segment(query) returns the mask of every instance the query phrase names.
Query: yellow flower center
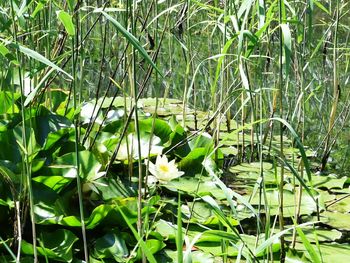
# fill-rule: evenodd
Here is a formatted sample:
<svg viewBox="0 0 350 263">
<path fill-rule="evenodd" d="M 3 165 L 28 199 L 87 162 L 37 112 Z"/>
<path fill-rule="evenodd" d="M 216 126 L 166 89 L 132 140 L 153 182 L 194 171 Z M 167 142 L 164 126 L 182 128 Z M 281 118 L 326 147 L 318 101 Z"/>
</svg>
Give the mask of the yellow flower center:
<svg viewBox="0 0 350 263">
<path fill-rule="evenodd" d="M 166 165 L 163 164 L 159 165 L 159 168 L 161 172 L 165 173 L 169 172 L 169 167 Z"/>
</svg>

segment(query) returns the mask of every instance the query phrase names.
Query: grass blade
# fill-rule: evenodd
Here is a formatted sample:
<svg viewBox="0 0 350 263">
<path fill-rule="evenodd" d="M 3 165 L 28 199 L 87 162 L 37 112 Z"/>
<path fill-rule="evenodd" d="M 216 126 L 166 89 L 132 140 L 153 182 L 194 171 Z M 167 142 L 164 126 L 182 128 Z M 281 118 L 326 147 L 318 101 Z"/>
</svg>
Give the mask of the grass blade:
<svg viewBox="0 0 350 263">
<path fill-rule="evenodd" d="M 176 261 L 180 263 L 183 262 L 183 236 L 182 227 L 182 223 L 181 200 L 181 194 L 179 190 L 178 195 L 178 199 L 177 224 L 177 236 L 176 240 L 177 254 L 178 261 Z"/>
<path fill-rule="evenodd" d="M 11 43 L 10 44 L 10 45 L 29 57 L 34 59 L 56 70 L 64 74 L 70 78 L 71 80 L 73 79 L 72 75 L 71 75 L 55 64 L 48 59 L 44 57 L 44 56 L 33 50 L 19 44 Z"/>
<path fill-rule="evenodd" d="M 305 235 L 300 227 L 296 227 L 297 232 L 301 239 L 304 246 L 308 252 L 312 260 L 312 262 L 316 263 L 320 263 L 322 262 L 319 256 L 310 242 Z"/>
</svg>

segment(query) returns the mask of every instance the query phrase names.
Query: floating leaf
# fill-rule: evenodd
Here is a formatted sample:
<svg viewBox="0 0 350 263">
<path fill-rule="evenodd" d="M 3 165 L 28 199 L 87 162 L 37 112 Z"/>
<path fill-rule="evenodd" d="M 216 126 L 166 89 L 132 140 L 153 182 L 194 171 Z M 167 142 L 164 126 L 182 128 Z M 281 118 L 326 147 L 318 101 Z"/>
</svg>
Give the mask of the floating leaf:
<svg viewBox="0 0 350 263">
<path fill-rule="evenodd" d="M 88 181 L 93 181 L 98 178 L 102 176 L 99 171 L 102 165 L 98 161 L 94 154 L 88 151 L 80 151 L 78 155 L 79 156 L 80 172 L 80 176 L 84 179 Z M 55 162 L 57 168 L 61 168 L 63 172 L 63 176 L 69 178 L 76 178 L 76 169 L 77 157 L 75 152 L 71 152 L 57 158 Z"/>
<path fill-rule="evenodd" d="M 284 217 L 291 217 L 295 215 L 297 201 L 296 200 L 296 196 L 294 192 L 285 189 L 283 193 L 284 197 L 283 198 L 284 202 L 283 206 L 284 210 Z M 267 203 L 266 205 L 269 210 L 269 215 L 277 215 L 279 212 L 279 189 L 273 189 L 271 190 L 266 190 L 266 195 Z M 303 191 L 301 203 L 300 208 L 300 214 L 305 216 L 305 214 L 309 215 L 316 211 L 317 207 L 315 201 L 308 195 L 306 191 Z M 259 196 L 257 195 L 250 200 L 251 205 L 259 205 L 259 203 L 265 206 L 264 199 L 259 201 Z"/>
<path fill-rule="evenodd" d="M 312 180 L 313 184 L 314 187 L 321 188 L 333 189 L 335 188 L 342 189 L 347 179 L 346 175 L 340 178 L 337 178 L 331 175 L 327 175 L 329 176 L 312 176 Z"/>
<path fill-rule="evenodd" d="M 330 212 L 326 211 L 321 214 L 321 221 L 326 224 L 334 228 L 350 231 L 350 223 L 349 225 L 350 219 L 350 214 L 345 214 L 337 212 Z"/>
<path fill-rule="evenodd" d="M 109 258 L 113 259 L 117 262 L 121 262 L 125 260 L 128 256 L 129 255 L 129 251 L 126 245 L 125 241 L 120 234 L 116 234 L 112 232 L 113 233 L 108 233 L 102 237 L 97 239 L 94 248 L 94 253 L 97 258 L 101 259 L 105 258 Z"/>
<path fill-rule="evenodd" d="M 317 242 L 330 242 L 335 241 L 341 238 L 343 234 L 339 231 L 335 229 L 325 229 L 310 227 L 304 227 L 303 230 L 304 235 L 305 235 L 310 242 L 315 243 L 316 243 L 316 236 L 317 238 Z M 290 241 L 292 241 L 292 233 L 287 233 L 285 236 L 285 240 Z M 297 236 L 297 242 L 301 242 L 301 241 L 298 235 Z M 279 232 L 276 230 L 275 230 L 275 231 Z"/>
<path fill-rule="evenodd" d="M 62 190 L 62 188 L 72 181 L 72 179 L 63 177 L 64 176 L 38 176 L 33 178 L 34 181 L 45 184 L 47 186 L 58 193 Z"/>
<path fill-rule="evenodd" d="M 349 262 L 350 260 L 350 254 L 349 245 L 347 244 L 330 243 L 330 244 L 324 243 L 326 244 L 312 245 L 315 251 L 317 251 L 320 255 L 323 261 L 323 262 L 327 263 L 344 262 Z M 311 260 L 311 258 L 308 253 L 304 247 L 302 243 L 296 243 L 296 249 L 299 251 L 305 251 L 305 253 L 310 260 Z"/>
<path fill-rule="evenodd" d="M 222 190 L 217 186 L 215 182 L 211 181 L 209 177 L 204 177 L 200 180 L 196 178 L 186 177 L 183 176 L 177 180 L 173 180 L 163 186 L 171 190 L 179 190 L 184 192 L 190 195 L 199 196 L 210 195 L 220 200 L 225 199 L 226 197 Z"/>
<path fill-rule="evenodd" d="M 348 194 L 343 194 L 339 195 L 336 195 L 334 199 L 329 200 L 329 205 L 327 208 L 327 210 L 332 212 L 349 213 L 350 211 L 350 195 Z"/>
<path fill-rule="evenodd" d="M 39 254 L 52 260 L 55 260 L 63 262 L 71 262 L 73 258 L 73 253 L 72 248 L 74 244 L 78 239 L 71 231 L 64 229 L 59 229 L 53 232 L 47 232 L 39 234 L 38 237 L 40 241 L 37 250 Z M 29 243 L 24 240 L 22 240 L 21 248 L 23 253 L 28 255 L 33 255 L 34 251 L 33 250 L 33 245 Z"/>
</svg>

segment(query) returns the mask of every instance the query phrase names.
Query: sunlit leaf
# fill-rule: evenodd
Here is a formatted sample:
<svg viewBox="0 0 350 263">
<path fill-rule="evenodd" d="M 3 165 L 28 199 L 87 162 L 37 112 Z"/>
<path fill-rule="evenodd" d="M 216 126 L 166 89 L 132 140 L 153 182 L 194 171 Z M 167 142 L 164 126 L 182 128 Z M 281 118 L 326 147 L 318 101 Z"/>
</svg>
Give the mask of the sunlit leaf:
<svg viewBox="0 0 350 263">
<path fill-rule="evenodd" d="M 72 21 L 72 17 L 66 12 L 62 10 L 58 11 L 57 10 L 57 15 L 60 21 L 61 21 L 65 28 L 67 32 L 70 36 L 74 36 L 75 34 L 75 29 L 74 25 Z"/>
</svg>

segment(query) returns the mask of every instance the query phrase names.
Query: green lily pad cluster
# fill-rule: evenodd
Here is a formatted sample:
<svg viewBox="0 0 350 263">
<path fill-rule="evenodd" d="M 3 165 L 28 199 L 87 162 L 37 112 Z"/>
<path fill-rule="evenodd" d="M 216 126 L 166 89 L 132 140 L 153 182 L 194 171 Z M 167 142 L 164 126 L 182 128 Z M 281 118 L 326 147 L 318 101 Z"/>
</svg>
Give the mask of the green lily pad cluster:
<svg viewBox="0 0 350 263">
<path fill-rule="evenodd" d="M 234 131 L 228 132 L 221 126 L 224 137 L 217 148 L 210 133 L 213 126 L 206 130 L 195 130 L 191 119 L 182 126 L 182 104 L 176 100 L 157 101 L 153 99 L 141 99 L 137 109 L 139 114 L 138 127 L 133 118 L 127 119 L 132 112 L 129 99 L 119 98 L 84 102 L 78 110 L 66 103 L 67 93 L 57 91 L 52 94 L 51 103 L 44 102 L 37 108 L 21 108 L 19 94 L 1 92 L 4 102 L 0 109 L 0 146 L 7 151 L 0 151 L 0 221 L 4 227 L 0 231 L 1 238 L 0 253 L 9 262 L 14 259 L 5 252 L 19 248 L 17 224 L 22 224 L 20 250 L 22 262 L 32 259 L 35 248 L 40 259 L 55 262 L 80 262 L 84 257 L 83 226 L 86 235 L 88 256 L 91 262 L 138 262 L 145 256 L 149 262 L 177 262 L 180 248 L 183 259 L 195 262 L 216 262 L 223 257 L 244 259 L 249 261 L 260 260 L 269 255 L 278 256 L 281 250 L 279 239 L 283 233 L 288 243 L 294 242 L 292 234 L 296 227 L 292 225 L 283 232 L 272 229 L 259 237 L 255 237 L 253 224 L 258 225 L 267 215 L 273 219 L 279 212 L 279 185 L 281 177 L 281 164 L 268 159 L 264 162 L 246 162 L 230 167 L 225 173 L 219 169 L 225 157 L 239 155 L 238 146 L 243 143 L 249 148 L 249 137 L 238 136 Z M 302 181 L 296 180 L 293 171 L 285 167 L 283 196 L 284 202 L 284 215 L 286 220 L 294 218 L 295 214 L 317 221 L 314 217 L 319 212 L 324 227 L 300 227 L 310 242 L 309 246 L 304 246 L 302 235 L 296 238 L 294 247 L 287 250 L 286 258 L 308 262 L 313 247 L 325 249 L 325 258 L 334 259 L 328 251 L 332 242 L 340 241 L 348 227 L 348 192 L 342 190 L 348 182 L 346 177 L 312 175 L 310 180 L 305 176 Z M 183 175 L 164 184 L 160 183 L 150 190 L 144 181 L 139 193 L 139 170 L 145 179 L 148 173 L 146 161 L 156 162 L 157 155 L 165 155 L 176 162 L 177 167 Z M 33 217 L 36 228 L 36 249 L 31 236 L 30 220 L 29 205 L 28 195 L 32 195 Z M 292 148 L 285 153 L 293 168 L 300 171 L 296 161 L 299 156 L 298 149 Z M 207 121 L 208 114 L 196 112 L 196 124 Z M 77 176 L 80 182 L 83 211 L 79 208 L 79 188 L 77 184 Z M 262 181 L 265 187 L 263 200 L 259 195 L 258 186 Z M 233 122 L 230 128 L 240 130 L 239 125 Z M 345 247 L 340 243 L 336 243 L 337 248 L 340 252 Z M 295 199 L 300 194 L 300 206 Z M 194 114 L 190 109 L 186 109 L 189 115 Z"/>
<path fill-rule="evenodd" d="M 95 262 L 136 262 L 142 257 L 141 247 L 129 224 L 136 228 L 138 217 L 138 203 L 137 176 L 138 159 L 150 158 L 153 162 L 157 155 L 168 153 L 169 158 L 175 159 L 180 170 L 186 172 L 182 178 L 171 181 L 166 187 L 160 186 L 151 195 L 143 193 L 141 216 L 146 222 L 143 251 L 145 248 L 153 258 L 162 257 L 173 257 L 174 243 L 157 231 L 157 224 L 163 220 L 169 224 L 175 224 L 177 204 L 173 202 L 178 190 L 190 198 L 209 194 L 218 199 L 224 198 L 220 188 L 211 181 L 202 165 L 204 159 L 209 158 L 215 146 L 210 135 L 204 133 L 189 137 L 188 133 L 177 121 L 173 115 L 165 118 L 154 118 L 146 112 L 152 104 L 150 100 L 140 101 L 139 116 L 139 136 L 133 120 L 127 124 L 126 115 L 130 113 L 121 99 L 116 99 L 111 109 L 107 102 L 93 101 L 85 103 L 78 109 L 74 110 L 70 104 L 65 103 L 68 94 L 58 92 L 53 94 L 52 104 L 43 103 L 37 108 L 22 108 L 17 94 L 3 92 L 4 101 L 0 112 L 2 119 L 0 130 L 0 143 L 2 148 L 7 150 L 0 153 L 0 207 L 2 211 L 0 221 L 6 223 L 0 234 L 6 245 L 1 245 L 2 253 L 6 254 L 6 247 L 11 250 L 17 247 L 17 225 L 31 220 L 30 213 L 20 214 L 16 217 L 16 211 L 29 211 L 28 194 L 32 194 L 34 222 L 36 226 L 36 249 L 30 234 L 30 224 L 26 224 L 21 231 L 23 238 L 20 244 L 20 250 L 23 260 L 32 256 L 35 249 L 40 258 L 52 261 L 71 262 L 83 258 L 83 240 L 81 229 L 83 224 L 86 232 L 90 261 Z M 208 214 L 199 219 L 188 213 L 189 208 L 183 210 L 188 214 L 183 221 L 195 225 L 203 223 L 209 226 L 218 226 L 220 222 L 215 214 Z M 83 222 L 79 211 L 77 177 L 80 177 L 83 202 Z M 169 99 L 169 108 L 177 104 Z M 146 174 L 146 165 L 142 162 L 142 171 Z M 138 155 L 138 142 L 141 146 L 141 156 Z M 193 191 L 198 185 L 200 191 Z M 181 186 L 191 186 L 190 190 Z M 28 189 L 28 177 L 31 182 Z M 206 255 L 210 260 L 214 256 Z M 10 256 L 3 256 L 10 260 Z M 196 252 L 193 257 L 198 257 Z"/>
</svg>

